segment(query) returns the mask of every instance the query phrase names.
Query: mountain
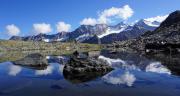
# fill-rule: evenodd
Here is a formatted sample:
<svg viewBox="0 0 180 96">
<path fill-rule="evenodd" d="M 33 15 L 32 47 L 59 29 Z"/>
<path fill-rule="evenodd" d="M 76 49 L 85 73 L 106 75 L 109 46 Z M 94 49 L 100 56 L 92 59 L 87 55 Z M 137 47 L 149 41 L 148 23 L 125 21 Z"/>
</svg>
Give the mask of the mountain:
<svg viewBox="0 0 180 96">
<path fill-rule="evenodd" d="M 89 25 L 82 25 L 74 31 L 70 33 L 70 39 L 73 39 L 81 42 L 94 36 L 95 35 L 101 35 L 102 34 L 107 30 L 108 26 L 109 25 L 103 24 L 96 24 L 95 26 Z"/>
<path fill-rule="evenodd" d="M 158 25 L 159 27 L 160 22 L 154 21 L 148 21 L 143 19 L 133 25 L 130 25 L 123 22 L 120 22 L 119 24 L 112 26 L 110 26 L 106 24 L 97 24 L 93 26 L 91 25 L 82 25 L 73 31 L 71 32 L 60 32 L 56 34 L 49 35 L 45 34 L 41 34 L 30 36 L 23 37 L 15 36 L 11 37 L 10 40 L 15 40 L 32 41 L 43 41 L 47 42 L 58 41 L 64 42 L 65 41 L 70 41 L 75 40 L 79 42 L 86 43 L 99 43 L 97 42 L 106 43 L 111 43 L 115 41 L 121 41 L 130 39 L 135 38 L 141 35 L 145 32 L 148 31 L 152 31 L 157 28 Z"/>
<path fill-rule="evenodd" d="M 139 21 L 133 25 L 129 25 L 122 22 L 114 26 L 112 26 L 108 27 L 106 31 L 102 35 L 98 35 L 99 39 L 100 39 L 101 43 L 105 44 L 112 43 L 115 41 L 122 41 L 130 39 L 136 38 L 148 31 L 152 31 L 156 29 L 160 24 L 160 22 L 154 21 L 153 22 L 142 19 L 142 20 Z M 97 43 L 98 38 L 94 37 L 87 40 L 82 41 L 85 43 Z"/>
<path fill-rule="evenodd" d="M 9 39 L 12 40 L 16 40 L 31 41 L 43 41 L 47 42 L 56 41 L 64 41 L 69 38 L 68 34 L 70 33 L 67 32 L 63 32 L 55 34 L 51 35 L 48 35 L 40 33 L 41 34 L 36 35 L 23 37 L 17 36 L 13 36 Z"/>
<path fill-rule="evenodd" d="M 151 32 L 147 32 L 141 36 L 141 37 L 136 40 L 130 45 L 137 49 L 141 49 L 142 49 L 142 50 L 146 48 L 159 49 L 171 47 L 176 48 L 176 47 L 180 47 L 180 10 L 178 10 L 172 13 L 167 17 L 165 21 L 163 21 L 159 27 L 153 31 Z M 141 48 L 139 46 L 143 46 Z M 137 45 L 138 44 L 138 47 Z"/>
</svg>

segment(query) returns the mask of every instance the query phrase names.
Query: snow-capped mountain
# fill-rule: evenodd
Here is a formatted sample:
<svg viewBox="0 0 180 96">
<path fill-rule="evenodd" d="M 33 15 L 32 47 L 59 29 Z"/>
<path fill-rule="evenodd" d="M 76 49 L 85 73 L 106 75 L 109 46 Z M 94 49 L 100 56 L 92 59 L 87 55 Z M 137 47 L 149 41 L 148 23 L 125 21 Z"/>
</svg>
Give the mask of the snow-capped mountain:
<svg viewBox="0 0 180 96">
<path fill-rule="evenodd" d="M 56 34 L 51 35 L 41 34 L 30 36 L 24 37 L 14 36 L 10 38 L 10 40 L 14 40 L 33 41 L 41 41 L 48 42 L 59 41 L 63 42 L 68 41 L 75 40 L 79 42 L 86 43 L 98 43 L 99 38 L 102 44 L 103 43 L 111 43 L 115 41 L 120 41 L 135 38 L 141 35 L 145 32 L 148 31 L 152 31 L 156 29 L 160 24 L 161 22 L 147 20 L 145 19 L 141 19 L 133 25 L 127 24 L 123 22 L 120 22 L 119 24 L 112 26 L 110 26 L 106 24 L 97 24 L 93 26 L 91 25 L 82 25 L 75 30 L 71 32 L 60 32 Z"/>
<path fill-rule="evenodd" d="M 102 44 L 103 43 L 111 43 L 115 41 L 121 41 L 130 39 L 135 38 L 143 34 L 148 31 L 152 31 L 156 29 L 160 24 L 160 22 L 154 21 L 152 22 L 147 20 L 141 19 L 143 20 L 140 20 L 136 23 L 133 25 L 126 24 L 122 22 L 114 26 L 109 26 L 105 32 L 103 34 L 99 35 L 98 34 L 98 38 L 92 38 L 91 38 L 88 40 L 82 41 L 85 43 L 92 43 L 94 40 L 94 44 L 95 42 L 96 44 L 98 39 L 99 38 Z"/>
<path fill-rule="evenodd" d="M 134 26 L 138 26 L 144 28 L 145 29 L 149 29 L 147 30 L 153 31 L 155 29 L 160 26 L 161 22 L 155 21 L 150 21 L 143 19 L 139 20 Z"/>
<path fill-rule="evenodd" d="M 102 37 L 115 33 L 119 33 L 128 29 L 129 27 L 129 25 L 122 22 L 114 26 L 109 26 L 104 33 L 103 33 L 97 36 L 100 38 L 104 38 Z"/>
<path fill-rule="evenodd" d="M 69 37 L 68 33 L 69 34 L 68 32 L 60 32 L 60 33 L 49 35 L 45 34 L 41 34 L 30 36 L 23 37 L 17 36 L 13 36 L 9 39 L 12 40 L 16 40 L 31 41 L 42 41 L 47 42 L 60 41 L 64 41 L 68 39 Z"/>
</svg>

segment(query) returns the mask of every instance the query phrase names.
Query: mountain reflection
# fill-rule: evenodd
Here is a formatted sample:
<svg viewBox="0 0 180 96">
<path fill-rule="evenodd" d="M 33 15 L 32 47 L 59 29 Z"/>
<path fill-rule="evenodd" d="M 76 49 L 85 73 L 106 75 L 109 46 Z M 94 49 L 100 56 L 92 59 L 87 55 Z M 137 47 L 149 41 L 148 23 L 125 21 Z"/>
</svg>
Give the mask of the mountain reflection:
<svg viewBox="0 0 180 96">
<path fill-rule="evenodd" d="M 110 53 L 110 51 L 104 50 L 100 52 L 98 52 L 78 53 L 70 55 L 71 56 L 45 56 L 39 53 L 36 53 L 28 55 L 21 59 L 13 61 L 11 62 L 13 63 L 8 66 L 8 74 L 11 76 L 16 76 L 19 74 L 23 74 L 27 75 L 22 71 L 24 70 L 31 69 L 27 71 L 31 71 L 32 77 L 41 77 L 56 78 L 59 76 L 72 83 L 77 84 L 85 82 L 87 82 L 95 80 L 98 78 L 102 78 L 103 81 L 109 84 L 124 85 L 126 85 L 130 87 L 135 83 L 137 79 L 136 76 L 133 71 L 143 72 L 147 73 L 151 73 L 173 75 L 179 75 L 180 71 L 176 66 L 180 65 L 179 59 L 179 55 L 173 55 L 170 57 L 166 55 L 168 54 L 159 53 L 155 55 L 153 54 L 142 54 L 134 53 L 123 51 L 118 51 L 115 53 Z M 111 70 L 114 69 L 113 71 Z"/>
</svg>

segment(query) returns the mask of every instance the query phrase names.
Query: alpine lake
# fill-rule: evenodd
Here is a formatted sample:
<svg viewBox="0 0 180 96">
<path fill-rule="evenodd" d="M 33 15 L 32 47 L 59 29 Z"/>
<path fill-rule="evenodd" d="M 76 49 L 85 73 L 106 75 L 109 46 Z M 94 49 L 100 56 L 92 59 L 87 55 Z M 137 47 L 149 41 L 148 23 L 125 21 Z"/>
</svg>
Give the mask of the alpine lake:
<svg viewBox="0 0 180 96">
<path fill-rule="evenodd" d="M 149 54 L 142 54 L 135 52 L 119 50 L 114 51 L 108 50 L 100 50 L 102 51 L 74 52 L 67 54 L 60 54 L 56 53 L 56 55 L 49 53 L 44 54 L 43 52 L 22 52 L 14 53 L 12 52 L 0 53 L 0 96 L 180 96 L 180 54 L 167 53 Z"/>
</svg>

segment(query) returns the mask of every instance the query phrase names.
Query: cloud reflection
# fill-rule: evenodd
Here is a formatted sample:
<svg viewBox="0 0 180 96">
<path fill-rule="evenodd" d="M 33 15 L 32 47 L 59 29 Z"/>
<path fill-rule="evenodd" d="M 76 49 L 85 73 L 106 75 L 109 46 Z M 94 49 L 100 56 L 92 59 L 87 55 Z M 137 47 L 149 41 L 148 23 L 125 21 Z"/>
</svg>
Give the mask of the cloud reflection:
<svg viewBox="0 0 180 96">
<path fill-rule="evenodd" d="M 8 74 L 12 76 L 15 76 L 21 72 L 22 68 L 19 66 L 14 65 L 10 65 L 9 68 L 9 73 Z"/>
<path fill-rule="evenodd" d="M 102 56 L 99 56 L 98 59 L 102 61 L 103 63 L 107 63 L 106 64 L 111 66 L 115 68 L 122 68 L 128 70 L 136 70 L 140 71 L 141 69 L 136 66 L 132 64 L 131 65 L 127 63 L 125 62 L 127 61 L 122 60 L 118 58 L 119 59 L 113 59 Z"/>
<path fill-rule="evenodd" d="M 60 74 L 63 74 L 63 70 L 65 65 L 60 64 L 59 66 L 59 70 Z"/>
<path fill-rule="evenodd" d="M 43 70 L 37 70 L 35 71 L 35 75 L 48 75 L 52 73 L 54 68 L 52 67 L 54 66 L 48 66 L 47 69 Z"/>
<path fill-rule="evenodd" d="M 103 77 L 103 80 L 108 83 L 116 85 L 124 84 L 130 87 L 133 86 L 134 82 L 136 81 L 136 77 L 134 75 L 127 71 L 128 72 L 126 72 L 122 75 L 115 76 L 111 76 L 112 74 L 107 75 Z"/>
<path fill-rule="evenodd" d="M 150 63 L 146 68 L 146 72 L 153 72 L 158 73 L 171 74 L 171 71 L 164 66 L 159 62 L 152 62 L 154 63 Z"/>
</svg>

